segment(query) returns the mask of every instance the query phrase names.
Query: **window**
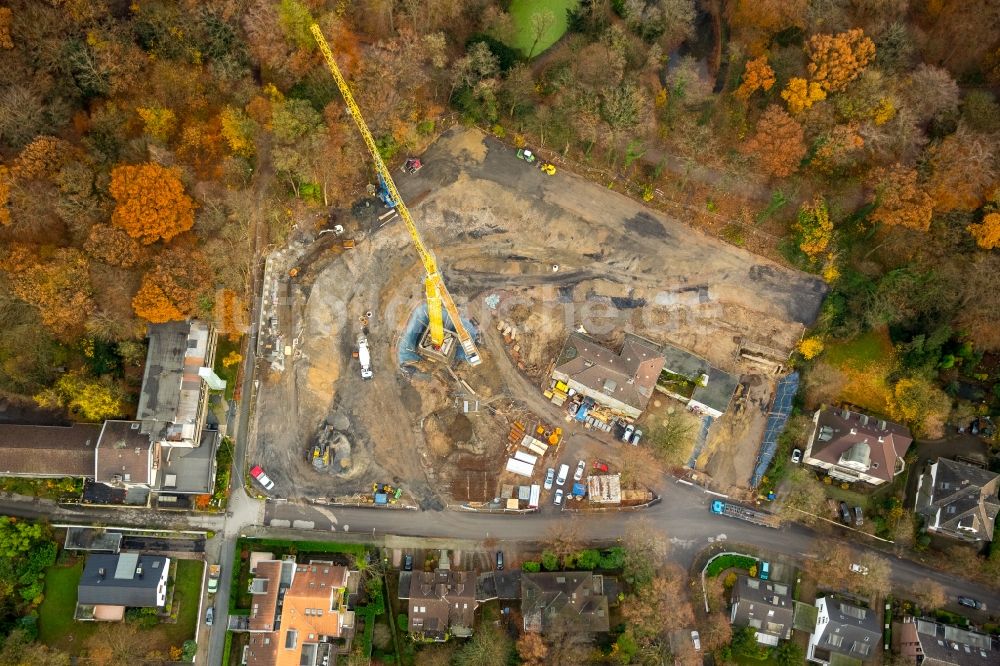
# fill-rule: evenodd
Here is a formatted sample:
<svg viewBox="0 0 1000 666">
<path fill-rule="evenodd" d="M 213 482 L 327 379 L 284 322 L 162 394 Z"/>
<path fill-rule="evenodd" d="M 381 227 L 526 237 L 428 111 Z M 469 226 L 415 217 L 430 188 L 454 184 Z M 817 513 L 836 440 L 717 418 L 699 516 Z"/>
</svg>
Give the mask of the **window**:
<svg viewBox="0 0 1000 666">
<path fill-rule="evenodd" d="M 297 642 L 297 630 L 290 630 L 286 633 L 285 648 L 288 649 L 295 649 Z"/>
<path fill-rule="evenodd" d="M 841 647 L 843 643 L 844 637 L 838 634 L 831 634 L 828 639 L 829 644 L 834 647 Z"/>
</svg>

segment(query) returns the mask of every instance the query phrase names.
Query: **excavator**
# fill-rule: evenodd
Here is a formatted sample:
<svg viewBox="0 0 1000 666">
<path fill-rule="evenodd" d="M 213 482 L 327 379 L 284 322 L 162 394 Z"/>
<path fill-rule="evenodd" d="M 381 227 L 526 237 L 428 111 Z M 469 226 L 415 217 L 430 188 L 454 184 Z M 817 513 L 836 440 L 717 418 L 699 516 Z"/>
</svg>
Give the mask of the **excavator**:
<svg viewBox="0 0 1000 666">
<path fill-rule="evenodd" d="M 442 308 L 448 312 L 456 336 L 470 365 L 477 366 L 482 362 L 475 342 L 463 323 L 458 309 L 445 285 L 434 255 L 426 246 L 408 209 L 398 191 L 390 173 L 379 152 L 376 143 L 358 106 L 338 66 L 327 41 L 318 25 L 314 23 L 309 28 L 320 49 L 331 73 L 353 119 L 360 132 L 372 158 L 379 180 L 379 186 L 386 194 L 384 201 L 396 210 L 403 221 L 425 270 L 424 284 L 429 323 L 428 327 L 431 344 L 437 349 L 441 348 L 445 340 Z"/>
</svg>

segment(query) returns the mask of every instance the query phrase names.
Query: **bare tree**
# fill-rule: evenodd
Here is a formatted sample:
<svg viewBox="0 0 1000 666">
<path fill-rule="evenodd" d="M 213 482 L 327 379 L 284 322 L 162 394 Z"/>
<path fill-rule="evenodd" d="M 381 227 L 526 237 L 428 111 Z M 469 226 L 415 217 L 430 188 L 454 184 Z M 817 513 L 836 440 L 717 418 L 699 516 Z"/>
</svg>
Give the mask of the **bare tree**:
<svg viewBox="0 0 1000 666">
<path fill-rule="evenodd" d="M 555 15 L 549 10 L 544 10 L 532 14 L 530 22 L 531 22 L 530 31 L 533 38 L 532 45 L 527 55 L 528 60 L 534 56 L 536 47 L 541 39 L 554 25 L 556 21 Z"/>
<path fill-rule="evenodd" d="M 913 590 L 911 594 L 916 602 L 924 611 L 928 611 L 942 607 L 947 603 L 948 598 L 944 587 L 940 584 L 934 581 L 924 579 L 918 587 Z"/>
<path fill-rule="evenodd" d="M 584 546 L 582 525 L 579 517 L 575 516 L 567 520 L 561 520 L 553 524 L 547 532 L 544 542 L 548 550 L 552 551 L 558 558 L 563 558 L 581 550 Z"/>
</svg>

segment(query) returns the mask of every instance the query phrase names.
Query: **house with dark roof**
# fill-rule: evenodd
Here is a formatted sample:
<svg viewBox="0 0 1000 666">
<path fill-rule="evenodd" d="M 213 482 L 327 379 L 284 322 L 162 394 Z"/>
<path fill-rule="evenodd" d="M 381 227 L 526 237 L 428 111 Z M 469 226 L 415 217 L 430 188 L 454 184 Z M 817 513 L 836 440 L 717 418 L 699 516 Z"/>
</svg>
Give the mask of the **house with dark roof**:
<svg viewBox="0 0 1000 666">
<path fill-rule="evenodd" d="M 68 426 L 51 426 L 0 424 L 0 476 L 36 478 L 62 478 L 67 477 L 92 478 L 94 473 L 94 460 L 101 429 L 99 424 L 75 423 Z"/>
<path fill-rule="evenodd" d="M 989 635 L 943 624 L 935 621 L 907 616 L 900 622 L 893 622 L 892 638 L 893 650 L 910 664 L 925 666 L 985 666 L 1000 663 L 1000 652 L 994 638 Z"/>
<path fill-rule="evenodd" d="M 76 619 L 121 621 L 127 608 L 162 608 L 166 602 L 170 560 L 166 557 L 127 552 L 115 554 L 92 554 L 88 556 L 78 587 Z"/>
<path fill-rule="evenodd" d="M 582 333 L 574 332 L 568 338 L 556 361 L 551 377 L 553 383 L 561 382 L 571 389 L 620 414 L 634 419 L 640 416 L 652 395 L 665 360 L 657 344 L 633 334 L 626 334 L 621 353 L 615 353 Z"/>
<path fill-rule="evenodd" d="M 706 360 L 692 353 L 669 344 L 663 344 L 661 349 L 665 362 L 661 372 L 658 389 L 685 403 L 695 413 L 706 414 L 718 419 L 727 409 L 739 382 L 739 378 L 714 367 Z M 672 376 L 686 379 L 691 393 L 679 394 L 669 391 L 669 383 L 665 384 L 663 380 Z"/>
<path fill-rule="evenodd" d="M 815 603 L 817 610 L 816 626 L 809 638 L 806 657 L 809 661 L 826 666 L 833 664 L 865 663 L 873 660 L 882 652 L 882 628 L 877 612 L 872 609 L 862 607 L 833 596 L 819 597 Z"/>
<path fill-rule="evenodd" d="M 750 627 L 754 629 L 757 642 L 765 645 L 776 646 L 780 640 L 789 640 L 792 631 L 794 610 L 789 588 L 785 584 L 772 581 L 765 581 L 741 574 L 733 588 L 730 623 L 735 627 Z"/>
<path fill-rule="evenodd" d="M 580 633 L 590 633 L 605 632 L 609 630 L 608 599 L 604 592 L 604 576 L 587 571 L 557 572 L 521 573 L 521 605 L 524 632 L 543 633 L 557 629 Z"/>
<path fill-rule="evenodd" d="M 158 456 L 154 456 L 154 450 L 158 455 L 159 449 L 154 447 L 146 434 L 141 433 L 139 421 L 108 420 L 104 422 L 96 451 L 94 477 L 97 482 L 119 487 L 144 486 L 148 488 L 154 486 L 159 465 Z"/>
<path fill-rule="evenodd" d="M 838 409 L 819 409 L 814 416 L 814 426 L 803 457 L 803 463 L 823 470 L 834 479 L 851 483 L 860 481 L 875 486 L 889 482 L 905 468 L 904 456 L 913 440 L 911 434 L 904 426 L 842 408 Z"/>
<path fill-rule="evenodd" d="M 359 573 L 327 561 L 311 561 L 307 564 L 298 564 L 291 560 L 265 560 L 257 563 L 255 576 L 251 583 L 251 612 L 248 618 L 230 617 L 229 630 L 249 633 L 242 662 L 248 666 L 322 666 L 336 662 L 337 655 L 349 653 L 354 633 L 355 621 L 354 611 L 349 608 L 349 599 L 357 590 L 360 578 Z"/>
<path fill-rule="evenodd" d="M 976 543 L 992 541 L 995 522 L 1000 509 L 1000 475 L 972 465 L 940 457 L 936 462 L 928 465 L 919 479 L 915 503 L 915 511 L 923 516 L 928 530 L 950 537 Z"/>
<path fill-rule="evenodd" d="M 450 636 L 465 637 L 472 636 L 477 603 L 477 578 L 474 572 L 452 570 L 448 568 L 439 568 L 432 572 L 417 571 L 400 573 L 399 600 L 407 602 L 408 626 L 410 634 L 417 640 L 445 641 Z"/>
</svg>

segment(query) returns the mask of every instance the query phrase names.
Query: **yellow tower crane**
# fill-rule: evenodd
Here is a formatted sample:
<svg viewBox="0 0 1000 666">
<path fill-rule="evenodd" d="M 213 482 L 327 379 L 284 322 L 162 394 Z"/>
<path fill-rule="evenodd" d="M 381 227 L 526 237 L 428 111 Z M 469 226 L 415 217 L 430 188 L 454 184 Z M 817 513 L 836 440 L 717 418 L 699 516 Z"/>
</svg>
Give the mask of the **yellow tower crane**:
<svg viewBox="0 0 1000 666">
<path fill-rule="evenodd" d="M 435 348 L 440 349 L 445 340 L 442 307 L 447 310 L 457 337 L 470 364 L 476 366 L 482 362 L 473 338 L 463 325 L 459 311 L 445 285 L 434 257 L 425 245 L 411 215 L 395 185 L 390 172 L 381 157 L 374 139 L 335 60 L 328 43 L 317 24 L 311 24 L 310 29 L 326 61 L 328 67 L 340 91 L 370 153 L 377 171 L 396 206 L 398 213 L 403 220 L 425 269 L 424 281 L 428 315 L 430 340 Z"/>
</svg>

